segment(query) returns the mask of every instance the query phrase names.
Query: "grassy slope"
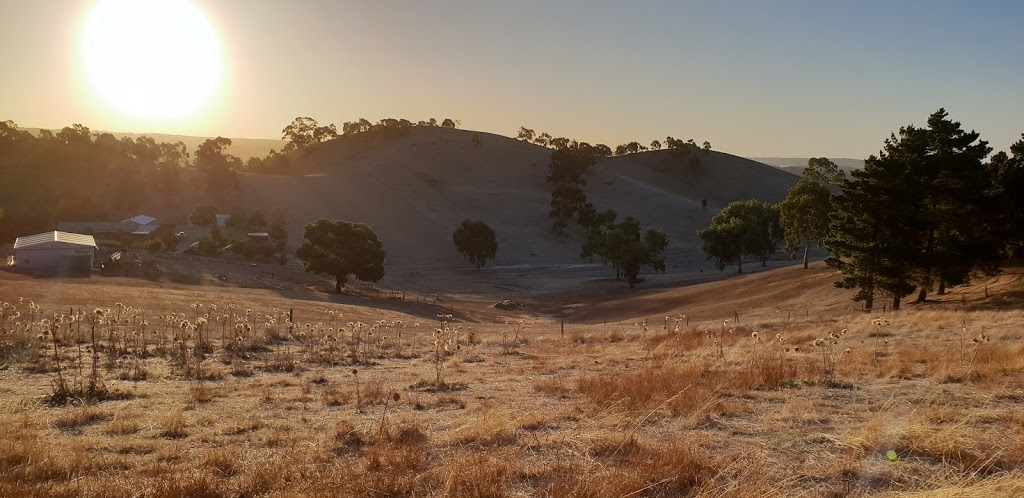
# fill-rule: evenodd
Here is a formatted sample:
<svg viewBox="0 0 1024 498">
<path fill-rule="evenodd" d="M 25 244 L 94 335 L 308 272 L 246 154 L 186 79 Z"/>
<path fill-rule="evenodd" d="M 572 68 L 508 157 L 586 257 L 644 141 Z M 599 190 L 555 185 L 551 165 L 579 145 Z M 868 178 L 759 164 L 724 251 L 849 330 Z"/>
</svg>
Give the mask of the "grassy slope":
<svg viewBox="0 0 1024 498">
<path fill-rule="evenodd" d="M 244 175 L 245 191 L 238 200 L 246 209 L 280 207 L 290 212 L 293 241 L 299 242 L 301 226 L 319 217 L 347 219 L 368 223 L 382 238 L 391 261 L 399 265 L 459 265 L 463 261 L 451 246 L 450 233 L 465 217 L 482 219 L 494 227 L 499 237 L 498 265 L 547 264 L 578 264 L 579 233 L 558 237 L 550 232 L 549 191 L 545 181 L 550 151 L 541 147 L 492 134 L 478 133 L 482 144 L 477 148 L 471 144 L 472 131 L 435 128 L 414 130 L 402 136 L 358 136 L 324 143 L 292 157 L 303 176 Z M 588 178 L 587 194 L 599 209 L 611 208 L 669 232 L 671 264 L 691 267 L 703 262 L 695 232 L 706 225 L 716 209 L 735 199 L 754 198 L 778 202 L 798 178 L 748 160 L 715 151 L 705 154 L 697 171 L 679 164 L 666 150 L 600 160 Z M 708 209 L 700 208 L 703 198 L 711 203 Z"/>
<path fill-rule="evenodd" d="M 568 326 L 563 337 L 555 321 L 524 315 L 523 343 L 512 345 L 514 324 L 463 322 L 459 354 L 442 362 L 446 382 L 465 384 L 465 390 L 435 393 L 413 385 L 435 377 L 431 309 L 382 301 L 339 305 L 328 295 L 293 293 L 290 300 L 266 291 L 164 285 L 120 279 L 40 280 L 0 273 L 0 301 L 35 301 L 45 316 L 74 307 L 112 307 L 115 301 L 146 308 L 148 350 L 170 343 L 178 327 L 164 329 L 157 316 L 173 312 L 195 317 L 191 303 L 216 304 L 220 315 L 234 302 L 234 316 L 295 308 L 303 334 L 242 355 L 221 349 L 218 321 L 210 321 L 214 347 L 203 363 L 204 381 L 189 380 L 172 353 L 141 360 L 144 380 L 116 380 L 137 373 L 137 345 L 112 363 L 101 333 L 100 373 L 108 387 L 133 394 L 132 399 L 80 406 L 50 407 L 42 403 L 54 379 L 52 354 L 32 334 L 5 334 L 3 341 L 25 341 L 31 347 L 8 349 L 0 364 L 0 492 L 5 496 L 183 496 L 458 496 L 1019 496 L 1024 490 L 1024 420 L 1019 409 L 1024 383 L 1020 307 L 1024 275 L 1018 268 L 960 289 L 938 302 L 883 315 L 889 323 L 875 326 L 870 315 L 849 313 L 822 296 L 830 290 L 826 270 L 786 270 L 678 289 L 652 289 L 645 295 L 565 295 L 625 323 Z M 369 347 L 373 365 L 350 365 L 348 344 L 334 352 L 320 340 L 346 321 L 402 320 L 404 333 L 382 325 L 383 345 Z M 651 313 L 677 310 L 698 310 L 689 326 L 673 320 L 667 333 L 655 319 L 647 331 L 632 324 Z M 77 347 L 61 346 L 66 376 L 76 380 Z M 809 308 L 810 316 L 782 317 L 771 312 L 793 306 Z M 811 343 L 836 333 L 836 344 L 822 350 Z M 740 308 L 743 324 L 720 325 Z M 981 332 L 990 338 L 979 346 L 969 340 Z M 887 451 L 895 451 L 901 462 L 889 462 Z M 345 315 L 334 324 L 328 310 Z"/>
</svg>

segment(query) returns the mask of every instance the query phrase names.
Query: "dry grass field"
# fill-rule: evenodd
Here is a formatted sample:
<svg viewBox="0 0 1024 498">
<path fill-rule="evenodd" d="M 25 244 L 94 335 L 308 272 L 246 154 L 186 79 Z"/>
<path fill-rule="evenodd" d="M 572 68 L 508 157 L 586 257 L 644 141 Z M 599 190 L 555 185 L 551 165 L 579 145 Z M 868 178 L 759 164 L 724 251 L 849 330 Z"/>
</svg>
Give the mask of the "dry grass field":
<svg viewBox="0 0 1024 498">
<path fill-rule="evenodd" d="M 882 314 L 854 313 L 826 278 L 808 278 L 797 286 L 787 285 L 795 270 L 783 269 L 729 281 L 611 296 L 582 292 L 561 303 L 588 309 L 589 317 L 608 324 L 565 326 L 539 314 L 512 314 L 481 306 L 470 319 L 447 318 L 441 308 L 339 304 L 320 293 L 293 300 L 268 291 L 195 287 L 153 287 L 152 283 L 105 279 L 51 282 L 0 273 L 0 496 L 443 496 L 466 497 L 531 496 L 573 497 L 658 496 L 1018 496 L 1024 494 L 1024 286 L 1020 269 L 958 289 L 936 302 Z"/>
</svg>

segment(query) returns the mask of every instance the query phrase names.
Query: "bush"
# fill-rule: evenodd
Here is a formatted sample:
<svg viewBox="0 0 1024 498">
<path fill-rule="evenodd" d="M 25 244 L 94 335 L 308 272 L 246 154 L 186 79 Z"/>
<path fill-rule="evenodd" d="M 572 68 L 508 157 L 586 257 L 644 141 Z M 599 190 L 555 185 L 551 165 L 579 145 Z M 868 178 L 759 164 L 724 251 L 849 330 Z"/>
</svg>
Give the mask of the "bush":
<svg viewBox="0 0 1024 498">
<path fill-rule="evenodd" d="M 218 243 L 213 240 L 204 237 L 202 240 L 200 240 L 198 245 L 194 251 L 202 255 L 211 256 L 217 255 L 220 251 L 220 247 Z"/>
<path fill-rule="evenodd" d="M 231 247 L 232 252 L 243 257 L 245 260 L 271 260 L 275 254 L 275 246 L 270 244 L 250 241 L 246 240 L 236 242 Z"/>
<path fill-rule="evenodd" d="M 154 254 L 165 251 L 166 248 L 163 242 L 159 239 L 151 239 L 146 245 L 146 251 L 152 254 Z"/>
</svg>

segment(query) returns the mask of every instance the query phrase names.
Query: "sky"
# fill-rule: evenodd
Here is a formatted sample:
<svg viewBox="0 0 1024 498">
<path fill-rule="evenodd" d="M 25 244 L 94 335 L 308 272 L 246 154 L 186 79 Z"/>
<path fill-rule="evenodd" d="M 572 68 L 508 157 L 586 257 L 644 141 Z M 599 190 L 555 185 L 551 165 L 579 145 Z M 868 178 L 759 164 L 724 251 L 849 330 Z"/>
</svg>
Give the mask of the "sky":
<svg viewBox="0 0 1024 498">
<path fill-rule="evenodd" d="M 297 115 L 339 125 L 359 118 L 458 119 L 462 128 L 515 136 L 519 127 L 611 146 L 635 140 L 645 144 L 667 136 L 711 142 L 714 149 L 748 157 L 865 157 L 878 152 L 887 136 L 906 124 L 921 124 L 940 107 L 1002 151 L 1024 133 L 1024 65 L 1020 64 L 1024 42 L 1024 1 L 875 0 L 709 0 L 705 1 L 603 0 L 190 0 L 212 28 L 222 66 L 217 77 L 203 74 L 195 54 L 162 51 L 155 61 L 141 62 L 150 46 L 144 43 L 127 45 L 122 69 L 217 80 L 211 95 L 193 111 L 172 117 L 141 116 L 115 107 L 93 82 L 83 47 L 87 21 L 101 1 L 57 0 L 0 0 L 0 120 L 11 119 L 23 127 L 60 128 L 77 122 L 96 130 L 275 139 Z"/>
</svg>

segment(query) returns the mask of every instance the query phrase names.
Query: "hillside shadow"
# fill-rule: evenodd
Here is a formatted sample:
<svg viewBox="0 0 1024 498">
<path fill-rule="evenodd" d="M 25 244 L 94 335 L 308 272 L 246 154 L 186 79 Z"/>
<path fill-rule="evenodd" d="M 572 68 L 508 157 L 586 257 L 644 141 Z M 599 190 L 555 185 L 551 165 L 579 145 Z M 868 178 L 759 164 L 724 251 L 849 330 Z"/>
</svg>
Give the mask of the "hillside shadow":
<svg viewBox="0 0 1024 498">
<path fill-rule="evenodd" d="M 436 320 L 439 314 L 452 315 L 452 320 L 467 323 L 481 323 L 482 319 L 464 311 L 460 311 L 452 305 L 448 306 L 427 302 L 388 298 L 371 296 L 349 289 L 347 293 L 338 294 L 325 292 L 318 290 L 295 291 L 291 290 L 271 290 L 282 298 L 312 302 L 321 302 L 364 307 L 401 313 L 417 317 L 426 320 Z"/>
<path fill-rule="evenodd" d="M 202 277 L 197 274 L 171 273 L 165 273 L 162 280 L 167 279 L 165 280 L 171 283 L 186 285 L 193 285 L 197 286 L 202 285 Z"/>
</svg>

